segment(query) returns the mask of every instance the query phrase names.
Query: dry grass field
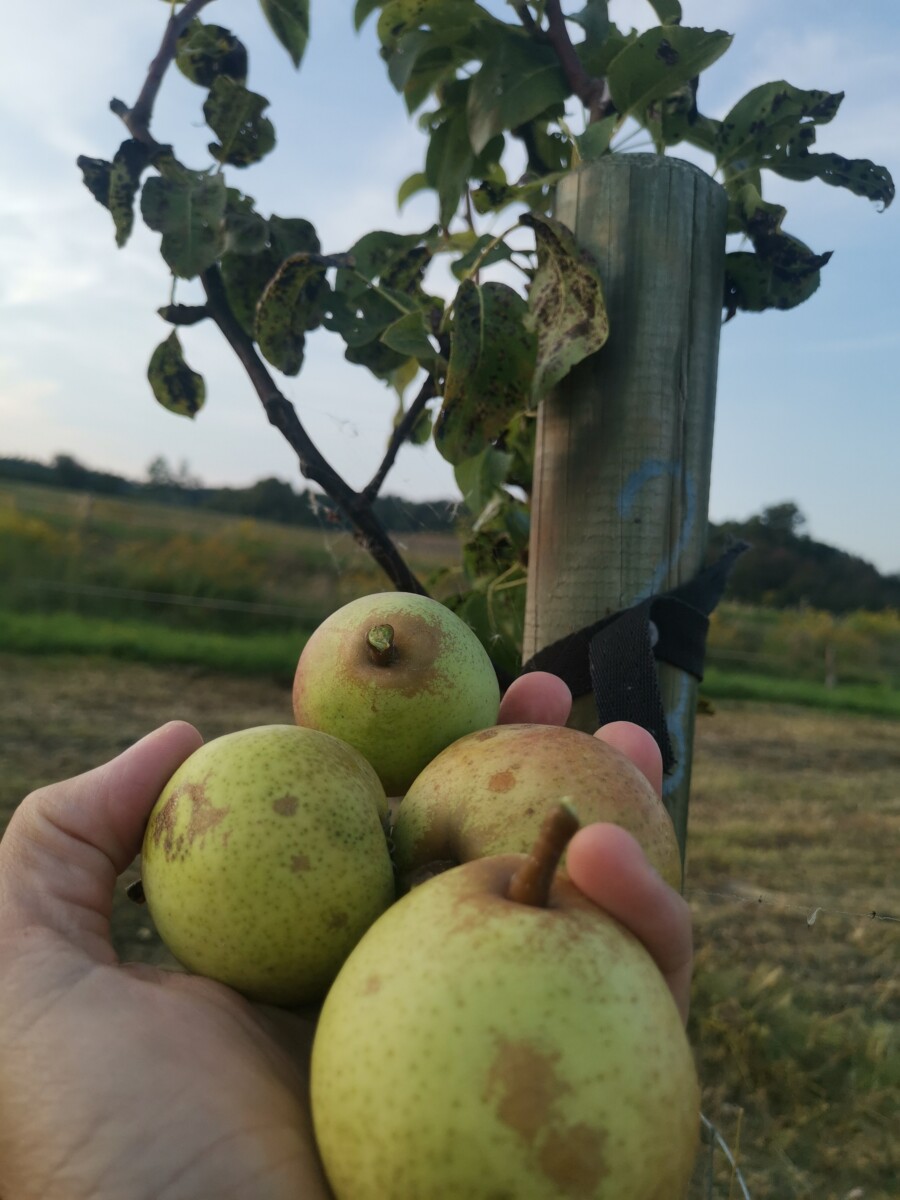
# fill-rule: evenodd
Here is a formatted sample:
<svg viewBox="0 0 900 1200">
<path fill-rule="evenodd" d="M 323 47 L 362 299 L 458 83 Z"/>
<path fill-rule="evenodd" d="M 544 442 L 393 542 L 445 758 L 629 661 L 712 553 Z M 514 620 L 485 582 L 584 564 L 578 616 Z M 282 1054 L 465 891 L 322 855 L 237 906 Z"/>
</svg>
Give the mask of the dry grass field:
<svg viewBox="0 0 900 1200">
<path fill-rule="evenodd" d="M 704 1090 L 704 1110 L 735 1152 L 752 1200 L 896 1200 L 900 1193 L 900 853 L 900 723 L 884 719 L 724 701 L 698 721 L 686 890 L 694 910 L 697 952 L 691 1033 Z M 170 717 L 191 720 L 207 738 L 241 727 L 291 720 L 289 689 L 281 684 L 181 667 L 0 654 L 0 746 L 0 830 L 16 802 L 30 789 L 96 765 Z M 123 888 L 115 913 L 115 939 L 122 955 L 134 958 L 161 957 L 146 911 L 125 900 Z M 712 1188 L 698 1177 L 694 1200 L 740 1200 L 743 1187 L 717 1152 Z"/>
</svg>

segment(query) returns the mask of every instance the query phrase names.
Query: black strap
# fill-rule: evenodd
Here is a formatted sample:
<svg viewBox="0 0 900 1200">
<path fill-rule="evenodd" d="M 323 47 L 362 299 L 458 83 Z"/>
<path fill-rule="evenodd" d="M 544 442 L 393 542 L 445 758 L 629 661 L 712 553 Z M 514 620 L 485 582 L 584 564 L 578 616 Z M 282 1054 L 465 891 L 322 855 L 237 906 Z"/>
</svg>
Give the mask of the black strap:
<svg viewBox="0 0 900 1200">
<path fill-rule="evenodd" d="M 665 661 L 702 680 L 709 616 L 721 599 L 729 573 L 738 557 L 750 546 L 745 542 L 737 542 L 710 566 L 699 572 L 692 580 L 663 594 L 652 596 L 627 609 L 619 611 L 542 649 L 525 664 L 522 671 L 547 670 L 563 678 L 576 697 L 593 692 L 600 725 L 617 720 L 630 720 L 651 731 L 660 747 L 666 772 L 676 764 L 667 728 L 655 660 Z"/>
</svg>

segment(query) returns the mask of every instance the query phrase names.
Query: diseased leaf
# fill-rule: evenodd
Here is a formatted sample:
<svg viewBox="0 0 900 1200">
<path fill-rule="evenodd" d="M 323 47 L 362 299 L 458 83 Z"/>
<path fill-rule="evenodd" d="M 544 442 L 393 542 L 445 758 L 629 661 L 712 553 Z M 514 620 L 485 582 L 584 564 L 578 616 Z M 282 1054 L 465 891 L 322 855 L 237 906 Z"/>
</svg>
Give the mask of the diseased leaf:
<svg viewBox="0 0 900 1200">
<path fill-rule="evenodd" d="M 530 289 L 525 326 L 536 334 L 537 356 L 533 380 L 533 398 L 538 401 L 578 363 L 601 348 L 608 336 L 609 326 L 599 269 L 589 254 L 578 246 L 571 231 L 559 221 L 527 213 L 520 222 L 535 231 L 538 267 Z"/>
<path fill-rule="evenodd" d="M 497 262 L 510 260 L 512 252 L 508 246 L 502 240 L 498 240 L 489 234 L 483 234 L 475 240 L 467 252 L 454 262 L 451 267 L 453 273 L 460 281 L 476 270 L 492 265 Z"/>
<path fill-rule="evenodd" d="M 112 164 L 108 161 L 82 155 L 77 158 L 76 165 L 81 170 L 84 183 L 95 199 L 104 207 L 109 209 L 109 189 Z"/>
<path fill-rule="evenodd" d="M 177 42 L 175 62 L 180 71 L 192 82 L 205 88 L 210 88 L 217 77 L 225 76 L 242 83 L 247 79 L 248 59 L 246 48 L 230 30 L 218 25 L 203 23 L 196 18 L 181 35 Z"/>
<path fill-rule="evenodd" d="M 116 243 L 120 248 L 126 243 L 132 231 L 134 220 L 134 199 L 140 184 L 141 176 L 150 161 L 152 153 L 147 146 L 133 139 L 127 139 L 120 146 L 114 157 L 109 177 L 108 204 L 116 229 Z"/>
<path fill-rule="evenodd" d="M 744 232 L 753 240 L 760 236 L 778 233 L 786 213 L 785 207 L 764 201 L 756 184 L 748 182 L 729 189 L 729 203 L 727 232 L 731 233 Z"/>
<path fill-rule="evenodd" d="M 654 102 L 664 99 L 716 61 L 728 48 L 733 40 L 732 35 L 720 30 L 710 32 L 699 28 L 666 25 L 649 29 L 621 51 L 609 64 L 607 78 L 613 100 L 620 115 L 632 114 L 641 117 Z"/>
<path fill-rule="evenodd" d="M 289 255 L 296 253 L 318 254 L 321 250 L 319 240 L 311 223 L 303 219 L 283 218 L 273 215 L 268 222 L 268 245 L 254 253 L 244 253 L 231 249 L 222 256 L 221 272 L 230 307 L 248 336 L 255 336 L 256 306 L 266 285 Z"/>
<path fill-rule="evenodd" d="M 735 104 L 722 122 L 715 148 L 718 167 L 733 165 L 741 169 L 751 166 L 768 165 L 766 159 L 778 154 L 799 129 L 830 122 L 838 111 L 844 94 L 800 89 L 782 80 L 757 86 Z"/>
<path fill-rule="evenodd" d="M 562 106 L 571 92 L 555 50 L 537 41 L 523 30 L 505 29 L 502 37 L 497 35 L 480 68 L 472 80 L 467 99 L 468 128 L 471 145 L 476 154 L 480 153 L 493 137 L 507 129 L 516 128 L 537 117 L 554 106 Z"/>
<path fill-rule="evenodd" d="M 242 84 L 226 76 L 220 76 L 214 81 L 203 107 L 206 122 L 221 141 L 209 145 L 210 152 L 217 161 L 239 167 L 245 167 L 260 160 L 275 147 L 275 128 L 263 114 L 270 102 L 264 97 L 249 90 Z"/>
<path fill-rule="evenodd" d="M 377 25 L 378 38 L 386 51 L 392 52 L 403 36 L 426 24 L 432 31 L 444 33 L 453 29 L 462 34 L 467 32 L 473 20 L 489 16 L 474 0 L 434 0 L 391 0 L 383 6 Z"/>
<path fill-rule="evenodd" d="M 724 305 L 727 317 L 732 317 L 738 309 L 757 312 L 770 308 L 789 309 L 808 299 L 820 285 L 820 269 L 830 260 L 831 252 L 817 255 L 797 239 L 782 233 L 768 237 L 758 245 L 756 254 L 744 251 L 727 254 L 725 261 L 725 292 Z"/>
<path fill-rule="evenodd" d="M 299 66 L 309 38 L 309 0 L 260 0 L 262 10 L 269 24 L 279 41 L 288 52 L 295 67 Z"/>
<path fill-rule="evenodd" d="M 499 282 L 490 282 L 480 287 L 470 280 L 462 283 L 456 298 L 451 340 L 451 348 L 441 411 L 435 426 L 435 443 L 444 458 L 455 464 L 480 452 L 488 442 L 499 436 L 512 417 L 530 403 L 537 346 L 537 338 L 525 325 L 526 303 L 513 289 Z"/>
<path fill-rule="evenodd" d="M 148 378 L 155 398 L 166 409 L 176 414 L 193 418 L 205 403 L 205 384 L 202 376 L 192 370 L 184 360 L 182 349 L 177 333 L 173 331 L 153 352 L 148 368 Z"/>
<path fill-rule="evenodd" d="M 297 253 L 286 258 L 266 286 L 259 300 L 256 311 L 255 334 L 261 352 L 270 363 L 286 375 L 297 375 L 303 363 L 306 332 L 320 325 L 330 292 L 326 279 L 326 268 L 317 258 L 305 253 Z"/>
<path fill-rule="evenodd" d="M 184 278 L 194 277 L 213 264 L 222 252 L 225 244 L 224 217 L 226 197 L 226 185 L 222 175 L 190 171 L 170 158 L 158 163 L 161 174 L 148 180 L 142 190 L 141 209 L 144 220 L 150 228 L 162 234 L 161 251 L 163 257 L 175 275 Z"/>
<path fill-rule="evenodd" d="M 845 188 L 855 194 L 879 203 L 886 209 L 894 199 L 895 187 L 891 174 L 886 168 L 865 159 L 847 159 L 835 153 L 810 153 L 802 139 L 795 138 L 788 143 L 781 154 L 772 156 L 766 163 L 769 168 L 786 178 L 801 181 L 816 178 L 828 184 Z"/>
</svg>

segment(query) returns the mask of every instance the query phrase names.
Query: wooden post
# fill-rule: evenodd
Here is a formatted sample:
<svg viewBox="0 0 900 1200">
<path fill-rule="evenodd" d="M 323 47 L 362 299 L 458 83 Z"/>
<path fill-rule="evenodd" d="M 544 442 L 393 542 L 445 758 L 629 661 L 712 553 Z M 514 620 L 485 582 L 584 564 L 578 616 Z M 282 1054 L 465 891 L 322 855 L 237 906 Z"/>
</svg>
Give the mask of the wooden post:
<svg viewBox="0 0 900 1200">
<path fill-rule="evenodd" d="M 610 319 L 610 337 L 600 352 L 574 370 L 541 405 L 537 435 L 524 658 L 568 633 L 692 578 L 705 555 L 719 337 L 722 311 L 727 201 L 725 191 L 701 170 L 681 160 L 657 155 L 621 154 L 581 168 L 560 183 L 556 215 L 599 262 Z M 667 721 L 677 763 L 665 782 L 664 799 L 673 819 L 684 858 L 697 682 L 678 669 L 660 663 L 660 680 Z M 597 725 L 593 701 L 589 697 L 577 703 L 571 724 L 589 730 Z"/>
</svg>

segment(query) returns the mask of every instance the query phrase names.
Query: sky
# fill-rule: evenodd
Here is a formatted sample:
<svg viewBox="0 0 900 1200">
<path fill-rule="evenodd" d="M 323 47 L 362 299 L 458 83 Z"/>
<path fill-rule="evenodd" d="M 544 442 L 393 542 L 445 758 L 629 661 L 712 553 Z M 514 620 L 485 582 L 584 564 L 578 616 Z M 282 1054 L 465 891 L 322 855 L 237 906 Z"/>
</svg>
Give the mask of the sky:
<svg viewBox="0 0 900 1200">
<path fill-rule="evenodd" d="M 0 63 L 0 453 L 47 460 L 68 453 L 91 467 L 142 479 L 152 458 L 163 456 L 208 484 L 243 486 L 270 475 L 304 487 L 291 449 L 266 422 L 254 393 L 215 330 L 204 325 L 180 331 L 187 360 L 207 379 L 208 403 L 193 422 L 157 406 L 145 377 L 149 356 L 170 331 L 155 311 L 169 300 L 171 284 L 154 235 L 138 221 L 128 246 L 116 249 L 111 219 L 84 188 L 74 160 L 81 154 L 110 159 L 126 132 L 107 105 L 113 96 L 133 103 L 164 27 L 169 5 L 156 0 L 45 0 L 6 11 Z M 763 195 L 789 209 L 784 228 L 818 251 L 834 251 L 815 296 L 789 313 L 740 314 L 722 329 L 709 516 L 712 521 L 742 519 L 786 500 L 799 505 L 812 537 L 858 555 L 888 574 L 900 571 L 900 412 L 897 360 L 900 349 L 900 202 L 882 214 L 872 202 L 816 181 L 798 185 L 769 175 Z M 251 52 L 248 86 L 268 97 L 279 146 L 263 163 L 227 176 L 264 211 L 312 220 L 326 252 L 343 251 L 369 229 L 421 230 L 436 220 L 435 199 L 424 193 L 397 211 L 396 187 L 424 161 L 425 141 L 387 79 L 370 18 L 359 35 L 352 28 L 353 1 L 312 0 L 312 37 L 299 73 L 270 32 L 255 0 L 214 0 L 203 19 L 232 28 Z M 718 118 L 751 87 L 774 79 L 847 94 L 835 121 L 819 130 L 817 149 L 872 159 L 900 179 L 900 89 L 897 85 L 898 0 L 796 0 L 683 0 L 684 23 L 734 33 L 732 48 L 702 76 L 700 108 Z M 379 463 L 395 409 L 395 396 L 363 369 L 345 363 L 340 339 L 323 331 L 310 337 L 302 374 L 279 382 L 322 452 L 353 486 L 363 486 Z M 173 70 L 164 82 L 151 130 L 195 169 L 210 165 L 201 108 L 205 93 Z M 458 496 L 451 469 L 432 447 L 403 449 L 384 490 L 419 500 Z M 656 23 L 646 0 L 611 0 L 610 14 L 622 28 Z M 195 301 L 194 285 L 179 283 L 178 300 Z"/>
</svg>

